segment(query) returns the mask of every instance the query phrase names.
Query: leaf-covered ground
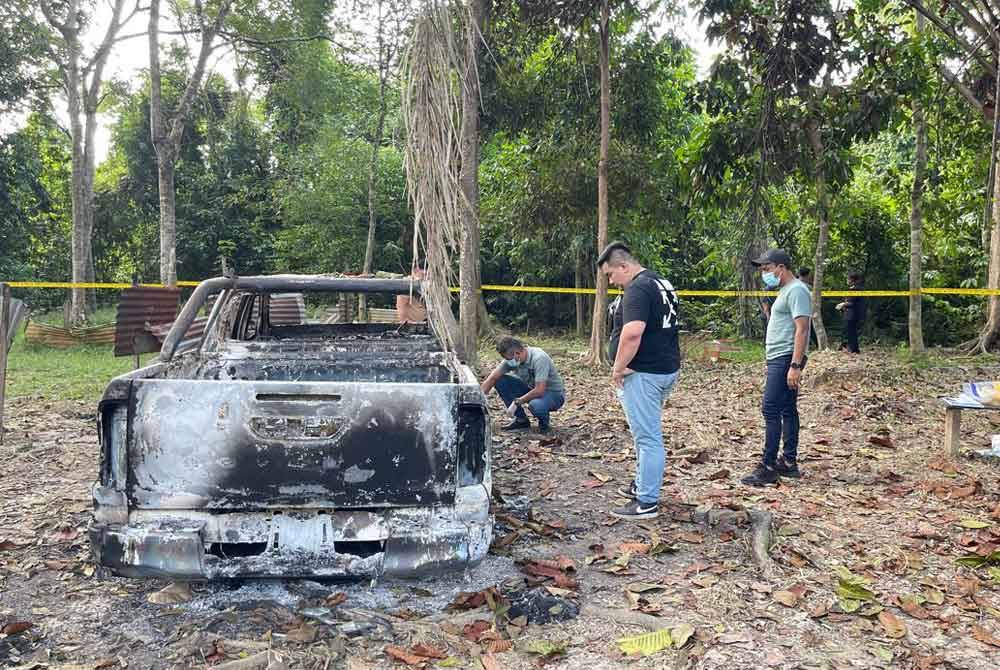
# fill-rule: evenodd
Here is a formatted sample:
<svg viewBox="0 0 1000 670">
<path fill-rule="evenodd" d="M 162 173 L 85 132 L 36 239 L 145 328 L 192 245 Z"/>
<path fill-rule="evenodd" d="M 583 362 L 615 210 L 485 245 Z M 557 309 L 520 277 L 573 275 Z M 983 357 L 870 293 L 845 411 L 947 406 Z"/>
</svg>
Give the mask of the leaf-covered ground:
<svg viewBox="0 0 1000 670">
<path fill-rule="evenodd" d="M 963 380 L 1000 378 L 1000 368 L 982 368 L 980 359 L 953 359 L 913 368 L 889 354 L 817 354 L 811 360 L 801 401 L 803 479 L 760 490 L 738 484 L 760 452 L 762 364 L 689 360 L 664 416 L 669 457 L 660 518 L 636 524 L 617 520 L 606 512 L 622 502 L 613 491 L 632 475 L 632 442 L 606 378 L 578 366 L 576 352 L 555 353 L 569 385 L 569 401 L 556 418 L 554 435 L 495 433 L 494 462 L 497 525 L 494 552 L 479 569 L 434 580 L 369 583 L 256 582 L 180 585 L 154 580 L 97 579 L 88 560 L 89 485 L 97 471 L 91 404 L 16 399 L 8 406 L 9 426 L 0 457 L 0 662 L 27 667 L 298 667 L 321 668 L 437 667 L 498 668 L 660 668 L 983 668 L 1000 667 L 1000 465 L 966 455 L 953 462 L 942 456 L 943 412 L 935 397 L 954 392 Z M 743 511 L 769 512 L 773 519 L 769 566 L 754 561 Z M 966 413 L 962 438 L 966 450 L 987 448 L 992 432 L 1000 432 L 1000 413 Z M 695 522 L 707 516 L 722 519 L 716 525 Z"/>
</svg>

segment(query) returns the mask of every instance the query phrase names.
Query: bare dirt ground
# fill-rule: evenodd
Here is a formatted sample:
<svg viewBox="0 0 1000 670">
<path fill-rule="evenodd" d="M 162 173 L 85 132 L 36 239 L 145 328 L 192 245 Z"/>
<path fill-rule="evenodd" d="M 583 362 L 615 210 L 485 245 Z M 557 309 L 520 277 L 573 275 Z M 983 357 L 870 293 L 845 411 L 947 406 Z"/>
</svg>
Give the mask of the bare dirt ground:
<svg viewBox="0 0 1000 670">
<path fill-rule="evenodd" d="M 738 484 L 759 453 L 763 431 L 758 409 L 763 365 L 689 361 L 665 413 L 668 465 L 660 518 L 635 524 L 616 520 L 606 512 L 623 501 L 613 490 L 630 479 L 634 462 L 626 425 L 606 379 L 579 367 L 573 354 L 555 356 L 569 385 L 569 402 L 557 416 L 554 435 L 495 435 L 494 462 L 497 526 L 493 552 L 484 564 L 465 574 L 415 582 L 341 583 L 302 581 L 248 581 L 170 586 L 157 580 L 98 579 L 88 559 L 89 486 L 97 471 L 92 405 L 15 399 L 8 405 L 9 431 L 0 452 L 0 664 L 28 668 L 379 668 L 384 667 L 551 668 L 1000 668 L 1000 552 L 1000 465 L 965 455 L 954 463 L 942 457 L 943 413 L 935 398 L 972 379 L 1000 379 L 1000 368 L 979 369 L 977 359 L 954 359 L 948 367 L 911 369 L 884 352 L 854 357 L 830 353 L 812 357 L 801 399 L 803 479 L 760 490 Z M 962 439 L 968 450 L 988 447 L 990 433 L 1000 432 L 1000 414 L 966 412 Z M 744 509 L 772 514 L 769 563 L 754 559 L 750 524 L 740 522 Z M 672 631 L 672 644 L 649 656 L 623 654 L 617 640 L 662 628 Z M 707 516 L 720 521 L 714 525 L 694 522 Z"/>
</svg>

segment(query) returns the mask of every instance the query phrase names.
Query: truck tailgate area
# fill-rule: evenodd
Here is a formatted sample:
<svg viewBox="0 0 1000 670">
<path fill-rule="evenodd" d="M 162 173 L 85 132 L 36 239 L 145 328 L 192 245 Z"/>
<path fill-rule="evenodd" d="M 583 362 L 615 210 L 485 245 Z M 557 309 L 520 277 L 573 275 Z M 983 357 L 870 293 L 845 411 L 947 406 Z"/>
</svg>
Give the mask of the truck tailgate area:
<svg viewBox="0 0 1000 670">
<path fill-rule="evenodd" d="M 296 383 L 283 382 L 153 379 L 133 381 L 129 408 L 126 492 L 130 508 L 145 509 L 265 510 L 301 506 L 321 508 L 359 508 L 452 504 L 456 483 L 457 402 L 455 385 L 394 383 L 389 391 L 385 385 L 334 382 Z"/>
</svg>

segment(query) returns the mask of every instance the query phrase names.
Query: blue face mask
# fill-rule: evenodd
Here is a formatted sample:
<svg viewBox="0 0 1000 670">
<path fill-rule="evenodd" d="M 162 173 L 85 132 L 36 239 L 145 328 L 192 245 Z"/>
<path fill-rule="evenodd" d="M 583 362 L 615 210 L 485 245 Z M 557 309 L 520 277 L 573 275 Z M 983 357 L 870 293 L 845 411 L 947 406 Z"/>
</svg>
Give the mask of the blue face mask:
<svg viewBox="0 0 1000 670">
<path fill-rule="evenodd" d="M 762 274 L 762 279 L 765 285 L 769 288 L 775 288 L 779 286 L 780 282 L 777 276 L 772 272 L 769 271 Z"/>
<path fill-rule="evenodd" d="M 506 365 L 511 368 L 517 368 L 520 364 L 519 360 L 517 358 L 514 358 L 510 359 L 506 359 Z"/>
</svg>

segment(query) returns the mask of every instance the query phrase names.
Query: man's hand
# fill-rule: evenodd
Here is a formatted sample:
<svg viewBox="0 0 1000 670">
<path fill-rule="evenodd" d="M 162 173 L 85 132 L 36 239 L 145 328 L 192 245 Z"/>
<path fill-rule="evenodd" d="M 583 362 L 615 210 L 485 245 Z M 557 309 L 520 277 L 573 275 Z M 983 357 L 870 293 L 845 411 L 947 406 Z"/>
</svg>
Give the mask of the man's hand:
<svg viewBox="0 0 1000 670">
<path fill-rule="evenodd" d="M 846 307 L 846 302 L 839 302 L 835 307 L 836 310 L 842 310 Z"/>
<path fill-rule="evenodd" d="M 612 374 L 612 383 L 617 388 L 623 388 L 624 384 L 624 377 L 633 373 L 634 371 L 629 368 L 624 368 L 623 370 L 613 369 Z"/>
<path fill-rule="evenodd" d="M 801 375 L 802 373 L 801 369 L 790 368 L 787 375 L 787 383 L 789 388 L 793 390 L 798 390 L 800 386 Z"/>
</svg>

